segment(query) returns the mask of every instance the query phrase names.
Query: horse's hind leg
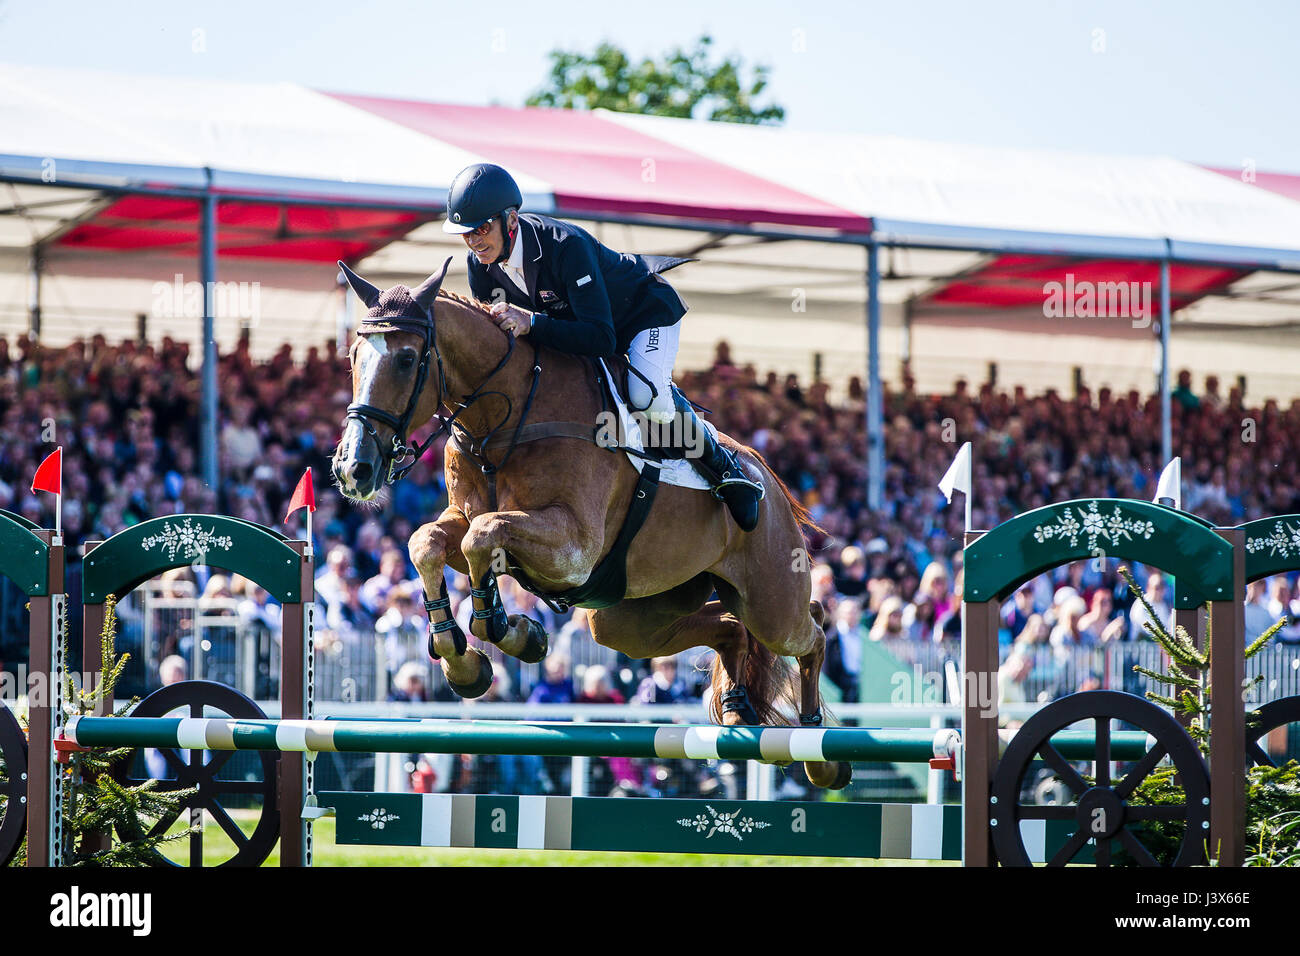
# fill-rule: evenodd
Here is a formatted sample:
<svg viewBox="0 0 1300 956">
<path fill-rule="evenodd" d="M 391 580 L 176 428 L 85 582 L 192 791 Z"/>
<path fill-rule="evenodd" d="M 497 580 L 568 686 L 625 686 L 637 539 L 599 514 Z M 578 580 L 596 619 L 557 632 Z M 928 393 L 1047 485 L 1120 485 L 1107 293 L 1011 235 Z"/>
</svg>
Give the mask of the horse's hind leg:
<svg viewBox="0 0 1300 956">
<path fill-rule="evenodd" d="M 823 722 L 820 692 L 820 677 L 825 651 L 825 637 L 821 627 L 817 625 L 815 647 L 808 653 L 797 657 L 800 679 L 800 723 L 805 726 L 821 726 Z M 844 789 L 852 779 L 852 769 L 850 764 L 842 762 L 805 762 L 805 769 L 810 780 L 814 785 L 829 789 Z"/>
<path fill-rule="evenodd" d="M 799 721 L 802 726 L 819 727 L 822 722 L 820 675 L 825 653 L 824 616 L 819 603 L 809 600 L 810 585 L 807 578 L 797 579 L 794 587 L 776 587 L 771 580 L 747 580 L 743 592 L 718 575 L 717 590 L 723 604 L 743 621 L 755 640 L 747 645 L 751 658 L 750 673 L 770 677 L 781 665 L 780 656 L 794 656 L 798 664 L 799 688 Z M 816 786 L 829 789 L 843 789 L 852 778 L 852 767 L 845 762 L 805 761 L 805 769 L 810 781 Z M 715 693 L 719 692 L 718 675 L 715 670 Z M 761 695 L 770 698 L 771 690 Z"/>
<path fill-rule="evenodd" d="M 746 665 L 749 661 L 751 637 L 738 619 L 724 611 L 723 612 L 738 625 L 733 638 L 719 644 L 716 648 L 717 655 L 715 668 L 721 667 L 731 684 L 729 689 L 718 694 L 716 674 L 714 680 L 715 694 L 711 709 L 714 721 L 726 725 L 757 725 L 763 722 L 751 699 L 746 684 Z M 721 602 L 710 602 L 717 605 L 722 612 Z"/>
</svg>

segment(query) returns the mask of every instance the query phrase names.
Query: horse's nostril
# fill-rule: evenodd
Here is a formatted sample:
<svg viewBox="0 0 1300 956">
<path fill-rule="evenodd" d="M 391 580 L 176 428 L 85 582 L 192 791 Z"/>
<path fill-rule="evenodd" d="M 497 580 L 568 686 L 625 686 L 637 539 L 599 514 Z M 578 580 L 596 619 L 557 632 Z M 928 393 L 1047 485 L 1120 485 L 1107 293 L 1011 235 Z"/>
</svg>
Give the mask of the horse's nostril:
<svg viewBox="0 0 1300 956">
<path fill-rule="evenodd" d="M 368 481 L 372 474 L 372 469 L 371 465 L 365 462 L 357 462 L 353 469 L 353 480 L 359 483 Z"/>
</svg>

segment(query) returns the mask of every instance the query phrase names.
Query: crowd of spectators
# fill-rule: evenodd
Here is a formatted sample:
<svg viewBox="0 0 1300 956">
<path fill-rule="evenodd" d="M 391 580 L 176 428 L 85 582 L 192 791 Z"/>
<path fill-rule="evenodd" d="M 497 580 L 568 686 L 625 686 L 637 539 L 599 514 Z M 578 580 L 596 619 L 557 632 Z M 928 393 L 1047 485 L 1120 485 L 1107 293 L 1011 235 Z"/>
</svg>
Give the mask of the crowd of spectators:
<svg viewBox="0 0 1300 956">
<path fill-rule="evenodd" d="M 329 461 L 351 393 L 347 359 L 330 346 L 308 348 L 296 361 L 287 344 L 268 361 L 254 362 L 245 343 L 220 357 L 219 484 L 208 488 L 200 478 L 197 436 L 199 375 L 185 343 L 109 343 L 99 336 L 58 349 L 0 339 L 0 506 L 50 526 L 53 498 L 27 491 L 35 466 L 56 444 L 64 447 L 64 533 L 74 561 L 81 543 L 166 512 L 222 513 L 278 527 L 288 495 L 305 466 L 317 481 L 316 549 L 323 557 L 316 590 L 323 610 L 322 647 L 341 647 L 381 637 L 388 685 L 375 691 L 399 699 L 436 699 L 450 694 L 426 656 L 422 589 L 405 549 L 411 532 L 446 506 L 439 440 L 379 510 L 352 507 L 330 485 Z M 677 381 L 718 427 L 758 450 L 824 528 L 811 539 L 813 593 L 828 609 L 826 674 L 844 700 L 855 700 L 865 646 L 943 645 L 959 636 L 963 509 L 946 505 L 936 486 L 962 440 L 974 442 L 973 525 L 985 528 L 1044 503 L 1093 496 L 1150 498 L 1159 468 L 1159 396 L 1083 389 L 1073 398 L 957 382 L 949 395 L 923 394 L 905 372 L 900 389 L 885 391 L 886 507 L 875 512 L 865 505 L 864 390 L 856 377 L 834 402 L 828 385 L 737 365 L 722 342 L 711 369 L 681 371 Z M 1198 394 L 1184 372 L 1173 397 L 1175 450 L 1184 460 L 1184 508 L 1223 524 L 1300 510 L 1300 404 L 1247 406 L 1237 387 L 1223 396 L 1212 376 Z M 506 578 L 502 590 L 509 610 L 538 618 L 552 636 L 552 655 L 541 673 L 521 671 L 514 659 L 499 660 L 498 700 L 698 700 L 705 678 L 689 663 L 681 675 L 593 646 L 584 610 L 560 617 Z M 1141 639 L 1141 610 L 1111 567 L 1081 563 L 1028 584 L 1006 605 L 1004 639 L 1022 656 L 1039 644 L 1057 651 Z M 1300 613 L 1292 582 L 1280 577 L 1252 589 L 1247 615 L 1256 633 L 1277 617 Z M 468 632 L 467 580 L 448 572 L 454 611 Z M 1167 611 L 1163 577 L 1140 569 L 1151 604 Z M 247 614 L 270 621 L 264 593 L 237 596 Z M 1014 699 L 1021 660 L 1007 670 L 1006 693 Z M 220 596 L 223 583 L 195 580 L 201 594 Z M 1300 642 L 1300 625 L 1290 623 L 1281 638 Z M 5 614 L 21 611 L 21 601 L 7 600 Z"/>
</svg>

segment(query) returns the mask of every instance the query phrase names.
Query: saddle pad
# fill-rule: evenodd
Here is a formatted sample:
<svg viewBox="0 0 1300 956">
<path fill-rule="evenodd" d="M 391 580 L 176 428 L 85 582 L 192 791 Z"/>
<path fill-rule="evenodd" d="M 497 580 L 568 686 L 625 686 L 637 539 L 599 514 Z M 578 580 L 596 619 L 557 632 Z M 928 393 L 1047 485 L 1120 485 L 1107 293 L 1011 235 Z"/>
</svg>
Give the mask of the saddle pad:
<svg viewBox="0 0 1300 956">
<path fill-rule="evenodd" d="M 615 379 L 604 359 L 598 359 L 604 371 L 603 381 L 619 417 L 621 432 L 626 446 L 641 451 L 645 450 L 639 424 L 614 386 Z M 660 483 L 699 490 L 709 490 L 709 484 L 695 469 L 689 459 L 664 460 L 660 465 L 661 470 Z M 639 474 L 646 464 L 645 460 L 636 455 L 627 453 L 627 457 Z M 718 433 L 712 423 L 700 419 L 701 423 L 716 437 Z"/>
</svg>

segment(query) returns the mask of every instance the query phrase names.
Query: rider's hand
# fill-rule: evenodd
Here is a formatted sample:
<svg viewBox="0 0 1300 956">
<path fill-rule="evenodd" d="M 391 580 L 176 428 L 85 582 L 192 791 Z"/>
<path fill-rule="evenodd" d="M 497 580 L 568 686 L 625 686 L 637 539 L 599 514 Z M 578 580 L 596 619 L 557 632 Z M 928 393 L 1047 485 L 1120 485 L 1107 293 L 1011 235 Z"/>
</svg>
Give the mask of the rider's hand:
<svg viewBox="0 0 1300 956">
<path fill-rule="evenodd" d="M 491 307 L 491 314 L 494 320 L 503 331 L 517 336 L 529 334 L 531 326 L 531 313 L 520 309 L 504 302 L 498 302 Z"/>
</svg>

